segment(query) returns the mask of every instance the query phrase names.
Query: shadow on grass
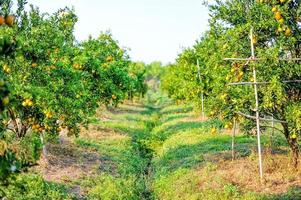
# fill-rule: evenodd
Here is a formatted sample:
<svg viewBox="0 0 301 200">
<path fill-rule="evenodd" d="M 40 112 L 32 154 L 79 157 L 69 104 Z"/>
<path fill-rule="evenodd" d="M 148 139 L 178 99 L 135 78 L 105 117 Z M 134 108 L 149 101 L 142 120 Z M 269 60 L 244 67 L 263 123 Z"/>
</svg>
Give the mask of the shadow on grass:
<svg viewBox="0 0 301 200">
<path fill-rule="evenodd" d="M 181 168 L 191 168 L 199 166 L 202 162 L 207 161 L 207 154 L 210 156 L 218 155 L 217 157 L 224 159 L 226 155 L 226 157 L 231 158 L 231 136 L 217 136 L 214 138 L 207 138 L 200 142 L 196 144 L 190 145 L 181 145 L 175 148 L 170 149 L 165 152 L 164 151 L 162 156 L 157 158 L 155 162 L 155 170 L 160 168 L 159 174 L 171 173 Z M 236 148 L 237 156 L 242 157 L 250 155 L 251 149 L 255 144 L 255 140 L 251 138 L 242 137 L 236 137 Z M 182 139 L 185 140 L 185 137 Z"/>
<path fill-rule="evenodd" d="M 161 128 L 160 127 L 156 130 L 154 131 L 154 135 L 156 139 L 163 141 L 170 137 L 172 135 L 189 130 L 196 129 L 206 128 L 209 132 L 209 129 L 214 127 L 218 129 L 219 128 L 221 127 L 221 122 L 217 120 L 209 120 L 211 121 L 201 122 L 193 121 L 181 122 L 174 124 Z"/>
<path fill-rule="evenodd" d="M 126 141 L 116 141 L 112 140 L 108 141 L 98 141 L 98 142 L 90 140 L 86 140 L 78 139 L 77 144 L 82 147 L 88 148 L 92 148 L 98 151 L 99 155 L 100 164 L 99 168 L 99 172 L 109 174 L 116 177 L 126 175 L 135 175 L 142 170 L 145 163 L 144 159 L 140 157 L 136 150 L 132 147 L 130 142 Z"/>
<path fill-rule="evenodd" d="M 168 123 L 173 121 L 176 120 L 184 119 L 190 116 L 188 113 L 180 113 L 176 114 L 167 115 L 167 117 L 162 120 L 162 123 Z"/>
<path fill-rule="evenodd" d="M 183 107 L 167 108 L 160 112 L 161 115 L 178 114 L 176 113 L 187 113 L 192 111 L 193 109 L 193 107 L 187 106 Z"/>
<path fill-rule="evenodd" d="M 118 114 L 140 114 L 144 111 L 138 110 L 137 110 L 129 108 L 108 108 L 108 111 L 113 114 L 115 115 Z"/>
</svg>

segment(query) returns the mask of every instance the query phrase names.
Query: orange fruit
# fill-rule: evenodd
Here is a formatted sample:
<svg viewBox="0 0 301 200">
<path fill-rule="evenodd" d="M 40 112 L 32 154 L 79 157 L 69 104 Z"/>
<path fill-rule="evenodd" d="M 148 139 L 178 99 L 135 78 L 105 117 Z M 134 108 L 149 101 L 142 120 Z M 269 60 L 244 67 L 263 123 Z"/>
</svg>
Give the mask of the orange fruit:
<svg viewBox="0 0 301 200">
<path fill-rule="evenodd" d="M 111 55 L 107 57 L 106 60 L 108 62 L 109 62 L 113 61 L 113 57 Z"/>
<path fill-rule="evenodd" d="M 5 22 L 8 26 L 12 27 L 14 24 L 15 17 L 13 15 L 9 15 L 5 17 Z"/>
<path fill-rule="evenodd" d="M 277 30 L 280 34 L 283 30 L 280 26 Z"/>
<path fill-rule="evenodd" d="M 277 7 L 273 7 L 272 10 L 272 12 L 277 12 L 278 8 L 277 10 Z"/>
<path fill-rule="evenodd" d="M 278 10 L 275 14 L 275 19 L 279 21 L 281 18 L 282 20 L 282 16 L 280 12 Z"/>
<path fill-rule="evenodd" d="M 4 25 L 5 23 L 5 18 L 2 16 L 0 16 L 0 25 Z"/>
<path fill-rule="evenodd" d="M 292 32 L 290 28 L 287 28 L 285 31 L 285 36 L 290 36 Z"/>
<path fill-rule="evenodd" d="M 9 104 L 9 97 L 4 97 L 2 100 L 2 104 L 5 106 Z"/>
<path fill-rule="evenodd" d="M 258 41 L 257 40 L 256 36 L 253 36 L 252 41 L 254 45 L 256 45 Z"/>
</svg>

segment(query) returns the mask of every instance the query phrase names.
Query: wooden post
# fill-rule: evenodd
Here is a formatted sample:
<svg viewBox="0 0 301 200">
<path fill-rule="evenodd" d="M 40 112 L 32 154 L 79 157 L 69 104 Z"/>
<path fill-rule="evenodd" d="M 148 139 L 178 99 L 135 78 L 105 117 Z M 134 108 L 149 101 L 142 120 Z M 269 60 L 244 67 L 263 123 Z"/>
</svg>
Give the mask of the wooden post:
<svg viewBox="0 0 301 200">
<path fill-rule="evenodd" d="M 272 155 L 273 143 L 273 139 L 275 131 L 275 127 L 274 116 L 272 116 L 272 131 L 270 135 L 270 146 L 269 144 L 270 148 L 270 152 Z"/>
<path fill-rule="evenodd" d="M 235 142 L 236 128 L 236 118 L 234 118 L 233 128 L 232 135 L 232 162 L 235 158 Z"/>
<path fill-rule="evenodd" d="M 40 133 L 40 138 L 42 145 L 42 157 L 47 165 L 48 165 L 48 161 L 47 150 L 46 143 L 44 139 L 44 132 Z"/>
<path fill-rule="evenodd" d="M 205 120 L 205 116 L 204 105 L 204 94 L 202 91 L 201 95 L 202 103 L 202 120 L 204 121 Z"/>
<path fill-rule="evenodd" d="M 259 162 L 259 166 L 260 178 L 262 182 L 263 176 L 262 159 L 261 143 L 260 122 L 259 117 L 260 119 L 259 112 L 259 107 L 258 92 L 258 88 L 257 84 L 254 84 L 254 89 L 256 105 L 255 109 L 256 111 L 256 118 L 257 136 L 258 148 Z M 251 44 L 251 48 L 252 58 L 255 58 L 254 44 L 253 41 L 253 30 L 252 28 L 250 32 Z M 253 75 L 254 83 L 258 82 L 257 81 L 256 68 L 253 64 Z"/>
</svg>

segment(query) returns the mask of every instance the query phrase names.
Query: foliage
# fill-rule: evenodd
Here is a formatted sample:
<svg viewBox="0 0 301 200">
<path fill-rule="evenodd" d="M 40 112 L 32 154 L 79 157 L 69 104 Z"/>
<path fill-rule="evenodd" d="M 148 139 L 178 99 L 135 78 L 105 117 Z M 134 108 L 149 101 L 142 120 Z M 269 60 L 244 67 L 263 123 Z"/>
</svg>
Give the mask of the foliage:
<svg viewBox="0 0 301 200">
<path fill-rule="evenodd" d="M 42 177 L 38 175 L 34 174 L 20 174 L 15 177 L 9 180 L 10 185 L 2 187 L 0 185 L 0 189 L 4 194 L 6 199 L 24 200 L 29 199 L 50 199 L 48 200 L 54 199 L 59 200 L 72 199 L 71 196 L 67 194 L 66 189 L 65 187 L 58 184 L 51 183 L 44 181 Z M 0 193 L 0 197 L 4 195 Z"/>
<path fill-rule="evenodd" d="M 146 65 L 142 62 L 135 62 L 131 64 L 129 71 L 130 75 L 134 80 L 135 81 L 132 81 L 131 89 L 129 93 L 129 98 L 133 100 L 133 96 L 144 97 L 144 96 L 147 92 L 148 86 L 147 88 L 146 80 L 146 76 L 147 70 Z"/>
<path fill-rule="evenodd" d="M 297 139 L 300 134 L 300 115 L 297 110 L 300 110 L 301 88 L 300 82 L 286 82 L 289 81 L 300 80 L 300 62 L 280 60 L 300 57 L 300 2 L 295 0 L 283 1 L 274 0 L 270 1 L 256 1 L 234 0 L 222 1 L 218 0 L 209 5 L 210 13 L 210 30 L 191 48 L 184 50 L 179 56 L 176 63 L 168 67 L 167 72 L 162 81 L 162 87 L 168 92 L 169 96 L 177 100 L 193 101 L 196 105 L 201 105 L 200 93 L 205 93 L 205 105 L 208 116 L 217 117 L 225 121 L 228 128 L 232 126 L 233 118 L 237 118 L 241 124 L 249 123 L 252 129 L 255 124 L 235 114 L 239 111 L 253 116 L 255 103 L 254 92 L 252 86 L 228 86 L 232 82 L 265 82 L 269 84 L 259 85 L 259 110 L 262 116 L 272 116 L 287 123 L 282 123 L 284 134 L 293 152 L 295 165 L 296 166 L 298 151 Z M 253 32 L 252 41 L 255 47 L 256 56 L 261 59 L 256 62 L 248 62 L 238 61 L 231 63 L 222 59 L 227 58 L 249 58 L 251 54 L 251 45 L 250 32 L 251 28 Z M 257 81 L 253 76 L 253 68 L 257 68 Z M 197 65 L 198 59 L 200 64 L 199 75 Z"/>
<path fill-rule="evenodd" d="M 126 98 L 129 91 L 135 90 L 142 93 L 140 73 L 129 75 L 130 60 L 125 50 L 120 48 L 117 42 L 109 32 L 101 33 L 98 38 L 90 38 L 84 42 L 77 43 L 73 34 L 75 24 L 78 19 L 73 10 L 68 8 L 60 9 L 55 14 L 41 13 L 38 8 L 31 5 L 29 11 L 25 9 L 26 1 L 19 0 L 15 11 L 12 0 L 0 1 L 0 18 L 5 19 L 0 28 L 0 48 L 1 84 L 1 94 L 2 102 L 0 106 L 2 110 L 7 106 L 4 111 L 1 120 L 2 131 L 0 139 L 6 135 L 5 130 L 15 133 L 16 138 L 21 141 L 30 132 L 58 135 L 64 129 L 68 130 L 68 135 L 79 135 L 80 126 L 87 125 L 89 117 L 93 116 L 100 104 L 111 105 L 115 106 Z M 7 146 L 12 146 L 1 140 L 0 159 L 10 163 L 15 162 L 16 157 Z M 8 86 L 4 81 L 7 80 Z M 10 91 L 9 97 L 7 91 Z"/>
</svg>

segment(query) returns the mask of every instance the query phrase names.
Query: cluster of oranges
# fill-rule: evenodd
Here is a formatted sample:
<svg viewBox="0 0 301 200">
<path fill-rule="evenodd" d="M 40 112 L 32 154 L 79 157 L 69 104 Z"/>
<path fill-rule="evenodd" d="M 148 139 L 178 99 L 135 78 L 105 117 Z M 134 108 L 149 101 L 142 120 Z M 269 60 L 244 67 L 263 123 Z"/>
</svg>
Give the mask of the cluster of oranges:
<svg viewBox="0 0 301 200">
<path fill-rule="evenodd" d="M 22 106 L 27 107 L 32 107 L 33 105 L 33 101 L 30 99 L 26 99 L 22 102 Z"/>
<path fill-rule="evenodd" d="M 44 69 L 48 72 L 51 72 L 49 71 L 56 69 L 56 66 L 52 65 L 53 66 L 48 66 Z"/>
<path fill-rule="evenodd" d="M 38 67 L 38 64 L 34 62 L 33 64 L 32 62 L 32 67 L 34 68 Z"/>
<path fill-rule="evenodd" d="M 278 33 L 282 33 L 283 32 L 287 37 L 291 35 L 292 34 L 292 30 L 288 27 L 284 25 L 285 21 L 283 16 L 281 12 L 278 7 L 274 6 L 272 9 L 272 11 L 274 14 L 275 19 L 276 19 L 279 24 L 277 31 Z M 283 3 L 286 1 L 282 0 L 283 2 L 281 3 Z"/>
<path fill-rule="evenodd" d="M 8 74 L 11 72 L 11 68 L 6 64 L 4 64 L 3 67 L 3 71 Z"/>
<path fill-rule="evenodd" d="M 51 119 L 53 117 L 53 113 L 50 111 L 45 111 L 44 113 L 46 118 L 49 119 Z"/>
<path fill-rule="evenodd" d="M 26 120 L 28 123 L 29 124 L 30 124 L 33 130 L 41 132 L 44 130 L 44 127 L 37 123 L 35 118 L 33 117 L 31 117 Z"/>
<path fill-rule="evenodd" d="M 9 26 L 10 27 L 12 27 L 14 25 L 15 17 L 12 15 L 6 15 L 8 16 L 3 17 L 5 16 L 0 16 L 0 26 L 5 25 L 5 24 Z"/>
<path fill-rule="evenodd" d="M 237 81 L 241 81 L 242 77 L 243 77 L 244 73 L 241 68 L 241 65 L 238 63 L 233 63 L 232 66 L 231 73 L 235 73 L 237 78 Z"/>
<path fill-rule="evenodd" d="M 76 63 L 74 65 L 73 63 L 73 67 L 75 70 L 79 70 L 83 68 L 80 64 Z"/>
<path fill-rule="evenodd" d="M 114 60 L 113 56 L 109 55 L 106 59 L 107 62 L 112 62 Z"/>
<path fill-rule="evenodd" d="M 39 131 L 40 132 L 44 131 L 44 127 L 40 126 L 42 125 L 37 124 L 33 124 L 32 127 L 33 130 L 35 131 Z"/>
<path fill-rule="evenodd" d="M 26 120 L 29 125 L 31 125 L 32 130 L 35 131 L 39 132 L 48 131 L 56 130 L 58 132 L 62 132 L 60 131 L 64 128 L 66 128 L 66 126 L 58 127 L 57 128 L 46 124 L 47 125 L 42 125 L 36 121 L 37 120 L 33 117 L 31 117 Z"/>
</svg>

